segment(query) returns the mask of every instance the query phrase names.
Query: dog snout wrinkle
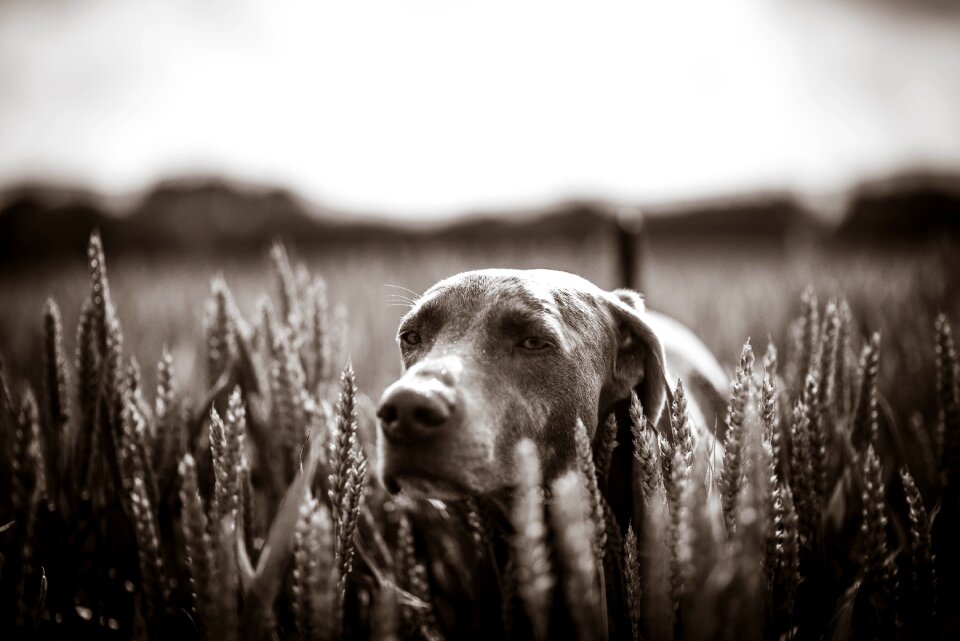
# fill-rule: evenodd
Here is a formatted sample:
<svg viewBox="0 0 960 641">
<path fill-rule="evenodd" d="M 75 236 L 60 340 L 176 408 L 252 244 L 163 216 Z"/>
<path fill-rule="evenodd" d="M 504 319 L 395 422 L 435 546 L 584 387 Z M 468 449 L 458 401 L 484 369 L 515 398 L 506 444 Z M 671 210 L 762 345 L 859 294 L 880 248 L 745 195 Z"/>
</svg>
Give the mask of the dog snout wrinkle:
<svg viewBox="0 0 960 641">
<path fill-rule="evenodd" d="M 452 388 L 457 385 L 463 369 L 463 362 L 459 356 L 432 356 L 411 367 L 408 372 L 407 376 L 422 380 L 426 384 Z"/>
<path fill-rule="evenodd" d="M 400 381 L 386 390 L 380 403 L 377 414 L 384 434 L 391 441 L 413 442 L 431 438 L 448 426 L 454 410 L 454 404 L 452 395 L 441 393 L 442 384 L 429 385 L 422 381 Z"/>
</svg>

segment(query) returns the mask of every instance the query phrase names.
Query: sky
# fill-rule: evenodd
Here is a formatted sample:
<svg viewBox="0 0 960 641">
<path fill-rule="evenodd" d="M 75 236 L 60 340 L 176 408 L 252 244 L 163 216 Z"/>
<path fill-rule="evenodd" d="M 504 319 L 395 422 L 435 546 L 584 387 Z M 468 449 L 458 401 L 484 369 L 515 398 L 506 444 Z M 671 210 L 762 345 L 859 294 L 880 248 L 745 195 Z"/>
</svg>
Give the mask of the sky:
<svg viewBox="0 0 960 641">
<path fill-rule="evenodd" d="M 909 3 L 877 0 L 716 0 L 550 1 L 364 0 L 325 2 L 318 0 L 8 0 L 0 4 L 0 188 L 24 181 L 50 181 L 118 196 L 134 194 L 165 178 L 204 175 L 290 189 L 308 200 L 340 210 L 426 219 L 473 211 L 533 207 L 569 198 L 599 198 L 625 204 L 670 203 L 784 188 L 810 198 L 831 198 L 857 183 L 911 167 L 960 170 L 960 14 L 898 10 Z"/>
</svg>

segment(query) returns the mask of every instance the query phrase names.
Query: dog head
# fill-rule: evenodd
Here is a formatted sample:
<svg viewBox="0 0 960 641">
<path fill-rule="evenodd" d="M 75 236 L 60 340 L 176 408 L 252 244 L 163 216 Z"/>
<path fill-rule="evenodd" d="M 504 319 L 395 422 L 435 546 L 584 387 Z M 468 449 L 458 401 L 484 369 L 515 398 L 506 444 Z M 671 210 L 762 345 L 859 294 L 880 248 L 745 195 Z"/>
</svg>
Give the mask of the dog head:
<svg viewBox="0 0 960 641">
<path fill-rule="evenodd" d="M 644 319 L 643 298 L 627 289 L 608 292 L 575 275 L 551 270 L 483 270 L 463 273 L 441 281 L 428 290 L 401 320 L 397 337 L 404 367 L 403 376 L 385 390 L 379 404 L 379 472 L 387 488 L 420 497 L 451 498 L 496 492 L 513 484 L 513 450 L 520 439 L 528 438 L 536 444 L 547 479 L 571 467 L 575 456 L 574 428 L 579 417 L 593 437 L 599 421 L 636 389 L 648 417 L 655 425 L 666 402 L 663 347 Z"/>
</svg>

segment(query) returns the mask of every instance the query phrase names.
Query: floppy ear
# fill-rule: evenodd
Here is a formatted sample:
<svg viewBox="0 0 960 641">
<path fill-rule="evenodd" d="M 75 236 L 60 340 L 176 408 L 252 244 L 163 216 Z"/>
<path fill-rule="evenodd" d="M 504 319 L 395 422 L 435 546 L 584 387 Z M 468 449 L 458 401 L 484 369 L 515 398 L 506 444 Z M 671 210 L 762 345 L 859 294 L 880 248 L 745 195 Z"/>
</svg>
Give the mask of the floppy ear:
<svg viewBox="0 0 960 641">
<path fill-rule="evenodd" d="M 616 324 L 616 348 L 611 376 L 606 392 L 613 402 L 612 411 L 616 418 L 616 439 L 618 446 L 613 450 L 605 495 L 620 529 L 625 533 L 629 522 L 634 521 L 637 529 L 642 521 L 637 520 L 643 509 L 634 496 L 634 465 L 632 431 L 629 410 L 632 394 L 636 392 L 650 425 L 657 429 L 670 395 L 664 368 L 665 357 L 661 342 L 644 318 L 646 314 L 642 295 L 629 290 L 615 290 L 607 295 Z M 666 432 L 672 440 L 668 422 L 664 420 Z"/>
<path fill-rule="evenodd" d="M 614 318 L 617 323 L 617 343 L 609 392 L 614 399 L 629 398 L 632 392 L 636 391 L 648 420 L 652 426 L 657 426 L 667 402 L 668 392 L 663 345 L 645 319 L 646 313 L 643 296 L 631 290 L 618 289 L 611 292 L 609 296 Z"/>
</svg>

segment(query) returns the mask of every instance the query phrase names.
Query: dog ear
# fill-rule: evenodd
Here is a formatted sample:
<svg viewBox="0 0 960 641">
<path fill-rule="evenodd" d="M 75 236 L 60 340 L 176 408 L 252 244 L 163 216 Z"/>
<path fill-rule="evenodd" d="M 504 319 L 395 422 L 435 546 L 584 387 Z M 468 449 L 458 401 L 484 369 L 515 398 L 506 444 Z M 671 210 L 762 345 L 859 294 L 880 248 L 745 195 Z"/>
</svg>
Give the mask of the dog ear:
<svg viewBox="0 0 960 641">
<path fill-rule="evenodd" d="M 664 365 L 665 359 L 663 347 L 658 337 L 645 319 L 646 313 L 642 295 L 630 290 L 620 289 L 609 292 L 608 299 L 617 325 L 616 330 L 617 342 L 611 379 L 607 392 L 613 402 L 612 411 L 616 418 L 617 427 L 616 440 L 620 445 L 613 450 L 607 481 L 606 496 L 620 530 L 624 533 L 632 520 L 637 528 L 641 522 L 643 507 L 634 489 L 634 462 L 631 426 L 632 422 L 629 411 L 632 395 L 635 391 L 642 404 L 644 413 L 651 426 L 657 429 L 670 396 Z"/>
<path fill-rule="evenodd" d="M 669 395 L 664 363 L 665 359 L 663 347 L 658 337 L 645 319 L 646 311 L 642 295 L 632 290 L 619 289 L 609 292 L 614 318 L 617 322 L 617 342 L 610 390 L 614 399 L 629 398 L 631 392 L 636 391 L 648 420 L 654 426 L 658 425 Z"/>
</svg>

